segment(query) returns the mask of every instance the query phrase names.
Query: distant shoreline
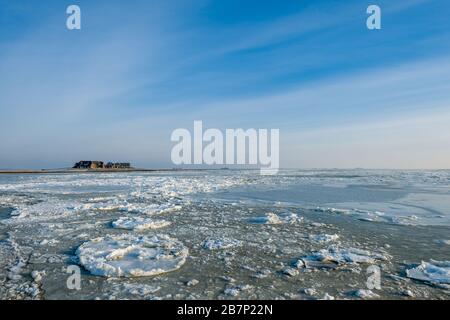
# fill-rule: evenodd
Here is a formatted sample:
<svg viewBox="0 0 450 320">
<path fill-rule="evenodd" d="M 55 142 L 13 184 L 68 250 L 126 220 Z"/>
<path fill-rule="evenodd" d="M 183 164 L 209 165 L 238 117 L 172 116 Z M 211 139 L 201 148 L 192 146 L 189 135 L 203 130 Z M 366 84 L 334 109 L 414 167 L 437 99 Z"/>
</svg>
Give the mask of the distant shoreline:
<svg viewBox="0 0 450 320">
<path fill-rule="evenodd" d="M 101 168 L 97 169 L 28 169 L 6 170 L 0 170 L 0 174 L 55 174 L 78 173 L 108 173 L 131 172 L 167 172 L 190 171 L 198 171 L 221 170 L 230 170 L 225 168 L 221 169 L 203 169 L 199 168 L 193 169 L 179 169 L 175 168 L 167 169 L 145 169 L 141 168 L 125 169 L 110 169 Z"/>
<path fill-rule="evenodd" d="M 40 169 L 32 169 L 28 170 L 26 169 L 20 169 L 18 170 L 0 170 L 0 174 L 51 174 L 74 173 L 105 173 L 128 172 L 151 172 L 172 171 L 185 171 L 178 169 L 44 169 L 38 170 Z"/>
</svg>

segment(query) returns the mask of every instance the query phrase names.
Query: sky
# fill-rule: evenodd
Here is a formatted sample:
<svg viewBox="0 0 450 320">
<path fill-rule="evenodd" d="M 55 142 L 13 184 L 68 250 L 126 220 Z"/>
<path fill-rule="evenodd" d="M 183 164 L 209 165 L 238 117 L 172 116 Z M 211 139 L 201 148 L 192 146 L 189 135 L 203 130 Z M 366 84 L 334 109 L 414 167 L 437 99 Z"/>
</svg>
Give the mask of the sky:
<svg viewBox="0 0 450 320">
<path fill-rule="evenodd" d="M 205 128 L 260 128 L 280 130 L 280 166 L 288 168 L 382 168 L 428 169 L 450 168 L 450 4 L 448 0 L 310 0 L 257 1 L 182 0 L 178 1 L 60 0 L 0 0 L 0 169 L 69 167 L 78 160 L 128 161 L 139 167 L 154 168 L 174 167 L 169 156 L 174 143 L 170 140 L 171 132 L 179 127 L 193 130 L 193 120 L 202 120 Z M 375 4 L 381 8 L 381 31 L 366 28 L 367 6 Z M 74 3 L 81 8 L 81 30 L 68 30 L 66 8 Z"/>
</svg>

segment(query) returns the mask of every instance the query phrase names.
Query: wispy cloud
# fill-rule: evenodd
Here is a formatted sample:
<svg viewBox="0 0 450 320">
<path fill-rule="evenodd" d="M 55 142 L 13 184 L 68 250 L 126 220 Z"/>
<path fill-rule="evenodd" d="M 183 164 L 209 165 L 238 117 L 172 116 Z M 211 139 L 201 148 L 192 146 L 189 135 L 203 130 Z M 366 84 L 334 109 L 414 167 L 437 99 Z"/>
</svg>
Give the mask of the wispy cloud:
<svg viewBox="0 0 450 320">
<path fill-rule="evenodd" d="M 128 160 L 147 166 L 154 164 L 170 166 L 170 131 L 178 127 L 189 127 L 193 120 L 200 119 L 207 125 L 221 128 L 250 127 L 280 128 L 282 133 L 282 165 L 309 166 L 316 157 L 323 166 L 389 166 L 394 163 L 391 155 L 404 153 L 404 158 L 414 158 L 411 145 L 441 154 L 441 148 L 449 149 L 440 123 L 450 102 L 449 21 L 445 14 L 448 4 L 438 0 L 378 1 L 383 10 L 383 30 L 372 33 L 365 28 L 367 1 L 332 1 L 292 2 L 282 7 L 276 2 L 267 2 L 255 9 L 252 2 L 181 1 L 177 2 L 137 1 L 134 6 L 126 6 L 120 1 L 79 1 L 83 14 L 83 29 L 79 32 L 69 32 L 64 28 L 65 8 L 50 1 L 38 4 L 28 0 L 2 3 L 0 42 L 0 149 L 0 167 L 64 165 L 80 157 L 121 158 L 125 152 Z M 373 158 L 356 157 L 352 150 L 358 151 L 357 144 L 367 146 L 363 154 L 371 154 L 370 147 L 385 155 L 374 163 Z M 388 132 L 389 146 L 376 142 L 380 132 Z M 435 166 L 443 163 L 439 156 L 417 164 Z M 329 151 L 304 153 L 308 145 L 310 151 L 328 145 Z M 422 122 L 418 120 L 428 116 L 437 121 Z M 424 140 L 423 130 L 430 132 Z M 327 145 L 327 139 L 337 143 Z"/>
</svg>

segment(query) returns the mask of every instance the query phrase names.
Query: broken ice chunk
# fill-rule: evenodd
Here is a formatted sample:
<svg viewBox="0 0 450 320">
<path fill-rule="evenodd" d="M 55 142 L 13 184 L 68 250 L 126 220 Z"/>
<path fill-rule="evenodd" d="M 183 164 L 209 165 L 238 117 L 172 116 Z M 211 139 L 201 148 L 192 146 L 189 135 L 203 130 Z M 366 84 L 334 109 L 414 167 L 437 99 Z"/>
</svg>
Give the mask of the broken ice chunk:
<svg viewBox="0 0 450 320">
<path fill-rule="evenodd" d="M 135 230 L 139 231 L 147 229 L 154 229 L 161 228 L 172 224 L 168 221 L 162 220 L 156 220 L 151 218 L 133 217 L 121 217 L 117 220 L 111 223 L 114 228 L 131 230 Z"/>
<path fill-rule="evenodd" d="M 440 261 L 430 260 L 430 262 L 426 262 L 422 261 L 417 267 L 406 270 L 407 277 L 421 281 L 432 283 L 437 283 L 450 284 L 450 261 Z"/>
</svg>

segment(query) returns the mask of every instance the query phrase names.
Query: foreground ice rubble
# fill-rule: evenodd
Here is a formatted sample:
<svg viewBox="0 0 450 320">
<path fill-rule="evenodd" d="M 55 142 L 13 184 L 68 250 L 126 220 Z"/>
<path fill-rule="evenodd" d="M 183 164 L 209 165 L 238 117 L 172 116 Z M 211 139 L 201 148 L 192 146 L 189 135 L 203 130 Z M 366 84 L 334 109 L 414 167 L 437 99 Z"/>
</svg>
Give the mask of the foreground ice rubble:
<svg viewBox="0 0 450 320">
<path fill-rule="evenodd" d="M 168 221 L 164 220 L 156 220 L 152 218 L 138 217 L 121 217 L 117 220 L 112 222 L 112 226 L 115 228 L 140 231 L 148 229 L 153 229 L 162 228 L 172 224 Z"/>
<path fill-rule="evenodd" d="M 407 277 L 417 280 L 432 283 L 437 283 L 450 284 L 450 261 L 440 261 L 430 260 L 430 262 L 426 262 L 422 261 L 417 267 L 406 270 Z"/>
<path fill-rule="evenodd" d="M 356 208 L 360 203 L 313 202 L 309 203 L 261 201 L 233 199 L 234 191 L 213 196 L 202 194 L 249 183 L 261 186 L 274 184 L 278 187 L 301 181 L 329 180 L 329 171 L 319 178 L 285 177 L 261 178 L 253 175 L 231 176 L 229 172 L 222 176 L 202 172 L 180 177 L 178 173 L 142 175 L 112 174 L 27 176 L 17 180 L 0 182 L 0 208 L 0 229 L 15 230 L 16 249 L 9 240 L 0 240 L 0 276 L 2 284 L 0 298 L 65 298 L 64 285 L 59 293 L 54 293 L 55 282 L 64 283 L 66 279 L 65 266 L 78 262 L 92 273 L 106 277 L 91 277 L 88 281 L 92 290 L 83 290 L 76 294 L 81 298 L 143 298 L 147 299 L 180 298 L 228 298 L 242 295 L 242 298 L 296 298 L 301 282 L 306 288 L 304 294 L 314 298 L 355 298 L 398 298 L 399 294 L 421 298 L 446 298 L 448 282 L 445 275 L 449 267 L 428 259 L 448 260 L 443 252 L 450 243 L 445 232 L 440 232 L 425 239 L 424 243 L 435 251 L 415 254 L 428 262 L 408 267 L 408 277 L 435 284 L 431 286 L 399 276 L 397 270 L 404 270 L 402 261 L 414 259 L 414 252 L 403 257 L 397 245 L 387 234 L 372 240 L 370 234 L 346 232 L 348 218 L 311 213 L 317 205 L 325 207 L 316 210 L 355 218 L 360 220 L 407 224 L 418 224 L 425 219 L 412 209 L 392 212 L 389 207 L 369 206 L 359 209 L 338 209 L 326 207 Z M 366 277 L 361 264 L 376 263 L 398 280 L 383 278 L 383 290 L 371 292 L 364 289 Z M 162 232 L 180 240 L 148 237 L 145 242 L 138 232 L 169 224 L 168 220 L 173 224 Z M 137 277 L 175 270 L 182 266 L 181 270 L 150 279 L 140 278 L 117 279 L 114 277 Z M 185 265 L 188 253 L 184 245 L 192 247 L 192 259 Z M 209 282 L 219 274 L 225 274 L 223 282 Z M 76 253 L 78 258 L 71 256 L 73 246 L 78 246 L 85 241 Z M 389 263 L 382 262 L 383 258 L 390 259 L 385 250 L 395 255 Z M 441 182 L 448 185 L 448 174 L 442 175 Z M 372 228 L 373 224 L 356 222 L 356 224 Z M 342 229 L 334 225 L 334 220 L 342 222 Z M 244 284 L 250 280 L 254 288 L 250 289 Z M 341 286 L 336 290 L 330 290 L 329 285 Z M 390 293 L 396 285 L 402 287 Z M 359 184 L 366 177 L 356 179 Z M 416 249 L 412 244 L 407 250 Z M 161 215 L 170 212 L 172 216 Z"/>
<path fill-rule="evenodd" d="M 188 255 L 188 250 L 180 241 L 171 238 L 165 235 L 158 235 L 150 237 L 130 235 L 125 234 L 117 236 L 111 235 L 94 239 L 83 244 L 77 249 L 76 253 L 82 266 L 95 275 L 111 277 L 131 277 L 150 276 L 173 271 L 181 267 L 185 262 Z"/>
</svg>

